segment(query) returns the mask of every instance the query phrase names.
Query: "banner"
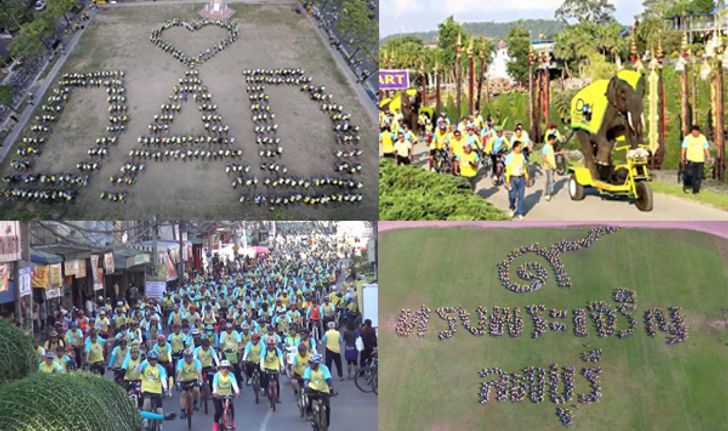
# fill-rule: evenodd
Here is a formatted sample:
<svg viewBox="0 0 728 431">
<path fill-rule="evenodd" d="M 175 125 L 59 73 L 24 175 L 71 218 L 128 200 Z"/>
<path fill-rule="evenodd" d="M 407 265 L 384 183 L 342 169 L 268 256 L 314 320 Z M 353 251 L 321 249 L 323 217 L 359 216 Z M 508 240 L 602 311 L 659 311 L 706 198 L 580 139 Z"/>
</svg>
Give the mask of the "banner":
<svg viewBox="0 0 728 431">
<path fill-rule="evenodd" d="M 169 255 L 167 255 L 167 281 L 176 280 L 178 277 L 177 270 L 174 263 Z"/>
<path fill-rule="evenodd" d="M 13 262 L 21 259 L 19 231 L 19 222 L 15 221 L 0 221 L 0 263 Z"/>
<path fill-rule="evenodd" d="M 69 260 L 63 263 L 63 271 L 66 277 L 67 276 L 76 276 L 79 271 L 79 260 Z"/>
<path fill-rule="evenodd" d="M 9 290 L 9 284 L 10 274 L 12 270 L 12 266 L 8 263 L 3 263 L 5 264 L 0 264 L 0 292 L 5 292 Z"/>
<path fill-rule="evenodd" d="M 91 271 L 94 291 L 103 289 L 104 284 L 103 283 L 103 271 L 100 267 L 98 269 L 99 255 L 91 255 L 90 257 L 91 267 Z"/>
<path fill-rule="evenodd" d="M 31 287 L 31 278 L 32 270 L 30 267 L 20 268 L 19 279 L 19 283 L 20 297 L 22 297 L 30 295 L 32 290 Z"/>
<path fill-rule="evenodd" d="M 108 252 L 110 253 L 105 253 L 104 258 L 104 269 L 106 274 L 111 274 L 115 272 L 114 261 L 113 252 Z"/>
<path fill-rule="evenodd" d="M 57 298 L 61 296 L 62 294 L 62 290 L 61 286 L 56 288 L 51 288 L 46 290 L 46 298 L 49 299 Z"/>
<path fill-rule="evenodd" d="M 161 298 L 164 294 L 166 290 L 166 281 L 147 281 L 145 287 L 145 296 L 150 297 Z"/>
<path fill-rule="evenodd" d="M 49 271 L 50 267 L 47 265 L 35 265 L 32 271 L 31 286 L 34 288 L 41 288 L 45 289 L 49 287 Z"/>
<path fill-rule="evenodd" d="M 379 70 L 379 90 L 403 90 L 410 87 L 408 70 Z"/>
<path fill-rule="evenodd" d="M 51 287 L 57 287 L 62 286 L 63 280 L 61 264 L 53 264 L 49 266 L 49 281 Z"/>
</svg>

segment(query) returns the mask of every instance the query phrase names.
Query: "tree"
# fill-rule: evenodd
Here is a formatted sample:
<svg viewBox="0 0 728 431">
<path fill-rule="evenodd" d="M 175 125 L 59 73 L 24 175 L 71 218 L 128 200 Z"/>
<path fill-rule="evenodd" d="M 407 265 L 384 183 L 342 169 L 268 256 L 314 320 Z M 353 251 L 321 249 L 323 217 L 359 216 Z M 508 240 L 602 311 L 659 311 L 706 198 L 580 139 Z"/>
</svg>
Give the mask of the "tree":
<svg viewBox="0 0 728 431">
<path fill-rule="evenodd" d="M 67 24 L 70 24 L 66 15 L 68 13 L 75 8 L 78 4 L 76 0 L 47 0 L 47 7 L 45 13 L 56 19 L 63 17 Z"/>
<path fill-rule="evenodd" d="M 616 10 L 615 6 L 608 0 L 564 0 L 564 3 L 555 11 L 555 17 L 560 20 L 567 22 L 575 22 L 582 23 L 587 21 L 598 24 L 610 23 L 615 21 L 614 14 Z"/>
<path fill-rule="evenodd" d="M 350 40 L 356 48 L 355 52 L 350 56 L 354 58 L 359 50 L 363 50 L 368 55 L 372 55 L 378 44 L 377 26 L 369 9 L 365 0 L 345 0 L 340 10 L 340 17 L 337 23 L 337 27 L 344 37 Z"/>
<path fill-rule="evenodd" d="M 438 48 L 440 48 L 442 55 L 440 59 L 445 67 L 451 67 L 455 65 L 456 49 L 458 35 L 463 35 L 464 31 L 462 25 L 454 20 L 454 16 L 449 16 L 439 25 Z"/>
<path fill-rule="evenodd" d="M 18 30 L 22 24 L 31 18 L 31 12 L 30 5 L 28 0 L 0 0 L 0 28 L 6 28 L 13 32 Z"/>
<path fill-rule="evenodd" d="M 42 37 L 52 34 L 55 26 L 54 22 L 42 15 L 32 21 L 21 25 L 20 30 L 11 43 L 8 48 L 11 55 L 15 58 L 22 58 L 36 56 L 42 54 L 47 47 Z"/>
<path fill-rule="evenodd" d="M 530 37 L 528 31 L 525 27 L 522 22 L 518 21 L 511 26 L 508 38 L 508 54 L 511 59 L 507 66 L 508 74 L 519 83 L 523 83 L 528 81 L 529 66 L 528 61 L 530 46 Z"/>
<path fill-rule="evenodd" d="M 0 105 L 4 105 L 8 107 L 12 107 L 13 101 L 11 87 L 7 85 L 0 85 Z"/>
</svg>

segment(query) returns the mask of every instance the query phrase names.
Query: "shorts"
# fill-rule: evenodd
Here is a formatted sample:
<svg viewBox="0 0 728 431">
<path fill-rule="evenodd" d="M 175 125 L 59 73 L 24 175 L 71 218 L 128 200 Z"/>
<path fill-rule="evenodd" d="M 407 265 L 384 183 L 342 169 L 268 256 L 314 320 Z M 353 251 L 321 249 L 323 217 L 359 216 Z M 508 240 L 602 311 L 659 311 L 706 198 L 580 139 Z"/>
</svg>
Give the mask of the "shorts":
<svg viewBox="0 0 728 431">
<path fill-rule="evenodd" d="M 384 153 L 383 156 L 385 158 L 391 159 L 395 159 L 395 154 L 393 153 Z"/>
<path fill-rule="evenodd" d="M 145 392 L 143 393 L 142 394 L 142 399 L 146 399 L 149 398 L 150 400 L 152 410 L 153 409 L 161 409 L 162 407 L 162 394 L 157 394 Z"/>
<path fill-rule="evenodd" d="M 402 164 L 403 165 L 409 165 L 410 163 L 410 159 L 407 157 L 405 157 L 397 155 L 396 157 L 397 163 L 398 165 Z"/>
</svg>

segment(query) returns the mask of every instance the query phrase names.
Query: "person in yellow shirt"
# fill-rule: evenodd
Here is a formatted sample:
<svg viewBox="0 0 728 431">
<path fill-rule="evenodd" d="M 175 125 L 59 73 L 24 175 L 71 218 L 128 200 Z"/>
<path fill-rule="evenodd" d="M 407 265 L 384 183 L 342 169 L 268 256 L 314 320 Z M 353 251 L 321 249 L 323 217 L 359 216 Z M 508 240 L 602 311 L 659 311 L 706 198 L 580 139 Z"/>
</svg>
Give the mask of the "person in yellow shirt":
<svg viewBox="0 0 728 431">
<path fill-rule="evenodd" d="M 557 137 L 555 134 L 549 134 L 546 142 L 542 149 L 543 169 L 546 175 L 546 183 L 544 191 L 545 199 L 546 201 L 550 201 L 554 193 L 554 175 L 557 167 L 555 157 L 555 148 Z"/>
<path fill-rule="evenodd" d="M 105 350 L 104 346 L 105 340 L 99 337 L 95 331 L 91 331 L 88 338 L 86 339 L 85 344 L 86 364 L 88 364 L 90 371 L 103 376 L 105 373 L 105 356 L 104 352 Z"/>
<path fill-rule="evenodd" d="M 343 375 L 341 355 L 341 345 L 343 341 L 343 338 L 340 333 L 336 328 L 335 322 L 328 322 L 328 329 L 322 338 L 322 343 L 325 347 L 325 360 L 327 368 L 331 368 L 333 362 L 336 366 L 338 375 L 340 380 L 344 380 Z"/>
<path fill-rule="evenodd" d="M 445 150 L 448 138 L 448 132 L 446 127 L 443 123 L 443 125 L 435 130 L 434 134 L 430 136 L 429 149 L 429 165 L 431 170 L 435 170 L 437 156 Z"/>
<path fill-rule="evenodd" d="M 294 378 L 292 381 L 292 388 L 295 395 L 300 390 L 304 389 L 304 374 L 307 367 L 308 367 L 311 356 L 308 347 L 305 343 L 299 343 L 297 347 L 297 353 L 293 358 L 293 370 Z"/>
<path fill-rule="evenodd" d="M 153 350 L 147 353 L 147 359 L 136 368 L 140 372 L 142 397 L 144 400 L 143 405 L 144 411 L 149 411 L 154 408 L 158 413 L 163 414 L 162 400 L 163 394 L 167 394 L 167 374 L 164 367 L 158 364 L 159 354 Z"/>
<path fill-rule="evenodd" d="M 469 144 L 465 144 L 464 148 L 464 152 L 457 156 L 456 157 L 460 170 L 460 175 L 468 180 L 473 191 L 475 190 L 476 184 L 476 180 L 480 159 L 477 153 Z"/>
<path fill-rule="evenodd" d="M 50 374 L 63 374 L 63 367 L 59 363 L 55 361 L 56 355 L 52 352 L 48 352 L 45 356 L 44 361 L 40 363 L 38 368 L 40 372 Z"/>
<path fill-rule="evenodd" d="M 383 153 L 383 157 L 386 158 L 395 159 L 394 144 L 394 137 L 392 133 L 388 129 L 385 125 L 381 130 L 379 138 L 379 143 Z"/>
<path fill-rule="evenodd" d="M 400 132 L 397 136 L 397 140 L 394 146 L 396 157 L 397 165 L 410 165 L 411 163 L 413 150 L 412 149 L 412 145 L 409 141 L 405 139 L 404 133 Z"/>
<path fill-rule="evenodd" d="M 524 213 L 524 204 L 526 181 L 528 178 L 528 167 L 526 159 L 523 153 L 523 144 L 519 141 L 513 141 L 512 150 L 505 160 L 505 186 L 509 193 L 509 207 L 511 211 L 511 217 L 515 216 L 519 219 L 523 219 Z"/>
<path fill-rule="evenodd" d="M 463 136 L 461 130 L 455 129 L 452 134 L 449 140 L 448 144 L 450 149 L 451 155 L 453 162 L 453 171 L 454 175 L 460 175 L 460 169 L 459 164 L 457 161 L 458 156 L 464 152 L 464 146 L 467 142 Z"/>
<path fill-rule="evenodd" d="M 309 365 L 304 374 L 304 387 L 306 391 L 309 402 L 307 406 L 307 411 L 310 416 L 311 412 L 311 400 L 315 399 L 319 399 L 323 400 L 327 415 L 327 424 L 330 424 L 330 411 L 329 398 L 332 393 L 335 393 L 332 383 L 332 376 L 328 367 L 321 364 L 321 355 L 315 354 L 311 356 Z"/>
<path fill-rule="evenodd" d="M 213 431 L 218 431 L 223 412 L 223 406 L 221 396 L 230 396 L 234 394 L 235 398 L 240 398 L 240 391 L 235 378 L 230 372 L 231 364 L 226 360 L 220 361 L 219 371 L 213 376 L 212 393 L 214 398 L 215 410 L 215 414 L 213 427 Z M 234 404 L 231 402 L 229 407 L 233 418 L 234 418 Z"/>
<path fill-rule="evenodd" d="M 684 137 L 681 147 L 681 161 L 684 165 L 683 182 L 683 191 L 687 194 L 692 187 L 693 194 L 698 194 L 702 183 L 705 160 L 710 161 L 711 158 L 709 150 L 710 146 L 706 137 L 701 133 L 698 125 L 693 125 L 691 129 L 691 133 Z"/>
</svg>

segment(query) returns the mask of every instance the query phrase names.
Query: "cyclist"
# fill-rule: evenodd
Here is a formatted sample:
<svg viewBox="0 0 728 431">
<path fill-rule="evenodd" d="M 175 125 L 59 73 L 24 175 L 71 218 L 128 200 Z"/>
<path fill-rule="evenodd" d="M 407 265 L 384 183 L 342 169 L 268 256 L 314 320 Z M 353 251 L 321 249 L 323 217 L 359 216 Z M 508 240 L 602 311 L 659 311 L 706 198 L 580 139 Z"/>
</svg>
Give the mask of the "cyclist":
<svg viewBox="0 0 728 431">
<path fill-rule="evenodd" d="M 194 349 L 194 358 L 199 361 L 202 367 L 202 372 L 204 376 L 208 376 L 215 365 L 216 367 L 219 363 L 218 357 L 214 349 L 211 348 L 209 339 L 203 338 L 200 346 Z M 212 383 L 211 378 L 208 378 L 207 384 L 212 388 Z"/>
<path fill-rule="evenodd" d="M 91 330 L 85 341 L 85 359 L 91 372 L 96 373 L 103 376 L 105 374 L 104 359 L 104 346 L 105 340 L 99 337 L 95 330 Z"/>
<path fill-rule="evenodd" d="M 254 368 L 259 366 L 260 362 L 260 355 L 262 350 L 262 346 L 260 342 L 261 337 L 259 333 L 255 332 L 251 337 L 251 339 L 246 345 L 243 357 L 243 361 L 245 362 L 245 373 L 247 377 L 247 384 L 250 385 Z"/>
<path fill-rule="evenodd" d="M 185 408 L 186 390 L 193 385 L 193 410 L 199 411 L 198 403 L 200 396 L 199 384 L 203 381 L 202 374 L 202 364 L 198 359 L 194 359 L 194 352 L 190 349 L 186 349 L 183 354 L 183 358 L 178 360 L 176 364 L 176 378 L 179 385 L 180 393 L 179 402 L 180 400 L 181 419 L 186 419 Z"/>
<path fill-rule="evenodd" d="M 298 344 L 297 353 L 293 359 L 293 366 L 294 378 L 292 381 L 292 387 L 294 394 L 297 394 L 299 389 L 304 388 L 304 379 L 303 379 L 305 371 L 308 366 L 311 356 L 308 348 L 306 344 Z"/>
<path fill-rule="evenodd" d="M 272 373 L 279 373 L 284 367 L 284 360 L 281 350 L 277 348 L 276 337 L 267 336 L 265 345 L 261 351 L 261 355 L 260 368 L 262 372 L 261 375 L 261 387 L 266 389 L 267 392 L 269 378 L 272 378 Z M 277 392 L 280 395 L 280 379 L 276 380 Z M 280 403 L 280 396 L 278 396 L 277 402 Z"/>
<path fill-rule="evenodd" d="M 45 356 L 44 361 L 39 364 L 38 371 L 49 374 L 63 374 L 64 372 L 63 368 L 56 360 L 56 354 L 52 352 L 47 352 Z"/>
<path fill-rule="evenodd" d="M 166 338 L 163 334 L 159 334 L 157 338 L 157 343 L 155 343 L 151 350 L 157 353 L 159 360 L 159 364 L 164 367 L 167 372 L 170 373 L 172 372 L 172 358 L 171 354 L 172 350 L 172 346 L 166 341 Z"/>
<path fill-rule="evenodd" d="M 124 370 L 122 369 L 122 365 L 128 354 L 129 350 L 127 347 L 127 341 L 125 338 L 121 338 L 118 345 L 113 348 L 108 364 L 108 368 L 112 369 L 114 375 L 114 379 L 118 384 L 123 380 Z"/>
<path fill-rule="evenodd" d="M 136 343 L 131 346 L 129 355 L 124 360 L 121 367 L 124 372 L 123 380 L 124 384 L 124 388 L 128 391 L 130 391 L 134 385 L 140 385 L 141 381 L 141 373 L 139 369 L 142 361 L 140 353 L 140 345 Z"/>
<path fill-rule="evenodd" d="M 171 347 L 172 360 L 175 364 L 182 358 L 182 354 L 188 344 L 189 336 L 185 333 L 181 332 L 181 324 L 173 324 L 173 333 L 169 335 L 168 340 Z"/>
<path fill-rule="evenodd" d="M 67 331 L 64 338 L 65 342 L 65 345 L 73 350 L 76 360 L 76 367 L 80 368 L 82 364 L 82 345 L 84 340 L 82 331 L 78 327 L 77 323 L 74 321 L 71 326 Z"/>
<path fill-rule="evenodd" d="M 304 386 L 309 402 L 307 406 L 307 414 L 311 414 L 312 401 L 317 398 L 323 401 L 327 415 L 327 423 L 330 424 L 330 412 L 329 397 L 334 391 L 331 374 L 327 366 L 321 364 L 321 356 L 317 354 L 310 357 L 309 365 L 304 372 Z"/>
<path fill-rule="evenodd" d="M 220 346 L 220 356 L 228 360 L 232 365 L 234 370 L 234 374 L 238 382 L 242 382 L 239 363 L 239 355 L 241 338 L 238 332 L 233 329 L 232 323 L 225 323 L 225 330 L 221 333 L 219 338 Z"/>
<path fill-rule="evenodd" d="M 165 369 L 158 362 L 159 356 L 156 351 L 150 351 L 147 355 L 147 359 L 139 365 L 137 369 L 141 374 L 141 389 L 143 401 L 143 409 L 146 411 L 153 409 L 159 414 L 163 414 L 162 400 L 163 394 L 168 394 L 167 379 L 167 375 Z"/>
<path fill-rule="evenodd" d="M 508 152 L 511 146 L 510 142 L 506 136 L 504 136 L 504 130 L 499 126 L 496 130 L 496 135 L 493 139 L 489 140 L 489 143 L 492 142 L 490 150 L 490 155 L 492 163 L 492 175 L 495 176 L 496 172 L 498 159 Z"/>
<path fill-rule="evenodd" d="M 223 413 L 223 409 L 222 400 L 218 397 L 233 394 L 233 392 L 238 399 L 240 396 L 240 391 L 234 376 L 230 375 L 231 364 L 226 359 L 220 362 L 219 371 L 214 375 L 213 382 L 213 388 L 212 393 L 214 398 L 215 412 L 213 431 L 217 431 L 218 430 Z M 232 402 L 229 407 L 233 418 L 234 418 L 234 406 Z M 232 427 L 235 427 L 234 422 Z"/>
</svg>

